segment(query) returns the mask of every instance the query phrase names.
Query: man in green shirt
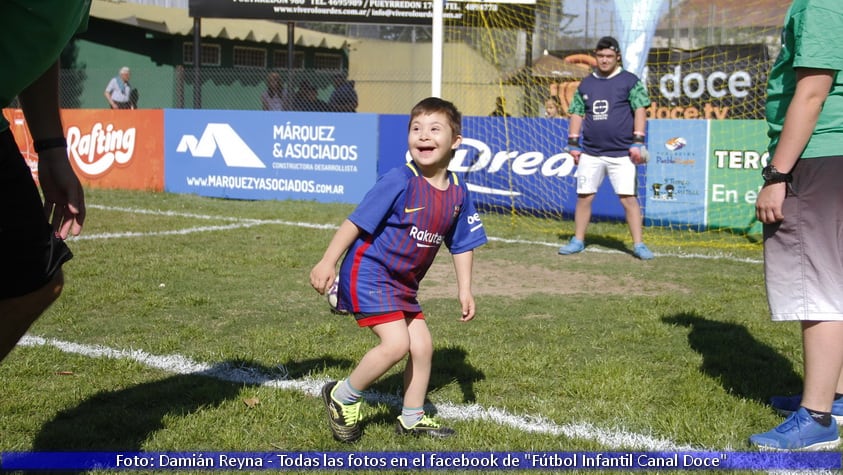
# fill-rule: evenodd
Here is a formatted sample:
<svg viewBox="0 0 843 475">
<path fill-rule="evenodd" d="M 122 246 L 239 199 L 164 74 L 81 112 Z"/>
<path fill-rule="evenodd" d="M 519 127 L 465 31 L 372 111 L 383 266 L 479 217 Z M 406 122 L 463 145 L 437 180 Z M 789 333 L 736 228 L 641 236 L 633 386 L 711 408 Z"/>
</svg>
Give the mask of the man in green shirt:
<svg viewBox="0 0 843 475">
<path fill-rule="evenodd" d="M 59 56 L 73 35 L 86 26 L 90 7 L 90 0 L 3 0 L 0 5 L 0 107 L 6 107 L 18 96 L 38 155 L 38 174 L 43 200 L 5 119 L 0 116 L 0 198 L 4 211 L 0 223 L 0 346 L 0 361 L 10 352 L 35 320 L 59 297 L 64 284 L 61 265 L 73 256 L 63 241 L 69 234 L 78 235 L 81 231 L 85 215 L 84 195 L 81 185 L 70 164 L 59 109 L 58 90 Z"/>
<path fill-rule="evenodd" d="M 769 306 L 773 321 L 800 321 L 804 356 L 804 387 L 801 395 L 773 397 L 770 402 L 775 410 L 789 416 L 781 425 L 767 432 L 750 436 L 750 443 L 761 448 L 779 450 L 817 450 L 837 447 L 840 441 L 836 422 L 843 423 L 843 260 L 843 127 L 843 51 L 839 46 L 843 40 L 843 4 L 838 0 L 795 0 L 789 8 L 782 33 L 782 48 L 768 78 L 767 118 L 770 138 L 769 162 L 762 172 L 764 183 L 756 202 L 756 216 L 764 225 L 765 276 Z"/>
</svg>

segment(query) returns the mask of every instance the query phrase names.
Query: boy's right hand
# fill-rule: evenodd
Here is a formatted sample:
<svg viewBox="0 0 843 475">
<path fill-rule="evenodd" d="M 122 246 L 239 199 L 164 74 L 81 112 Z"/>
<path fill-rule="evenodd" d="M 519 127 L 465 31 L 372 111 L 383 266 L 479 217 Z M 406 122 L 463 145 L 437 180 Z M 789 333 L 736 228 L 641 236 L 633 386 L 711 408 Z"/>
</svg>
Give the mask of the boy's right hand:
<svg viewBox="0 0 843 475">
<path fill-rule="evenodd" d="M 319 294 L 323 294 L 328 290 L 335 280 L 336 274 L 334 266 L 320 262 L 311 270 L 310 277 L 310 284 Z"/>
</svg>

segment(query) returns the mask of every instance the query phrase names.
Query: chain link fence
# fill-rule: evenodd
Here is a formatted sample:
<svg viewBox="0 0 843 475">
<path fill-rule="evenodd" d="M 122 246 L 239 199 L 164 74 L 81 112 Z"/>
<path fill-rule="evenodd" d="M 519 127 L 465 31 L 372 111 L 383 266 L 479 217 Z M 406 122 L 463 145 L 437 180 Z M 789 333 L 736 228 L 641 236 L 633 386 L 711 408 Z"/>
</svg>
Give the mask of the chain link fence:
<svg viewBox="0 0 843 475">
<path fill-rule="evenodd" d="M 335 111 L 338 106 L 330 101 L 339 85 L 354 83 L 348 81 L 346 72 L 337 70 L 296 70 L 249 68 L 177 68 L 131 68 L 130 84 L 139 92 L 138 108 L 179 108 L 253 110 L 270 109 L 301 111 Z M 62 69 L 60 80 L 60 95 L 62 108 L 105 108 L 109 106 L 104 94 L 107 83 L 117 74 L 115 70 L 99 69 Z"/>
<path fill-rule="evenodd" d="M 322 111 L 337 110 L 328 104 L 338 84 L 334 77 L 339 76 L 348 81 L 358 96 L 357 112 L 384 114 L 406 114 L 417 101 L 432 94 L 431 67 L 432 45 L 427 41 L 369 40 L 349 36 L 348 71 L 339 69 L 238 67 L 161 65 L 148 60 L 145 64 L 131 64 L 131 85 L 139 91 L 139 108 L 150 109 L 179 108 L 237 110 L 261 110 L 267 107 L 262 97 L 268 94 L 270 77 L 277 77 L 279 87 L 269 94 L 273 108 L 298 111 Z M 485 116 L 492 112 L 497 97 L 504 97 L 510 114 L 516 117 L 538 117 L 544 114 L 544 100 L 560 84 L 573 79 L 560 79 L 552 75 L 540 77 L 531 72 L 532 65 L 543 56 L 538 47 L 550 47 L 552 52 L 576 48 L 589 52 L 593 42 L 587 37 L 561 36 L 559 31 L 548 31 L 531 38 L 514 30 L 472 27 L 447 27 L 445 31 L 445 45 L 443 49 L 441 96 L 455 102 L 465 115 Z M 759 79 L 775 56 L 773 28 L 721 28 L 735 34 L 725 39 L 711 28 L 690 30 L 686 26 L 659 32 L 653 43 L 653 48 L 689 47 L 698 48 L 718 43 L 733 44 L 737 37 L 741 43 L 765 45 L 770 51 L 769 61 L 759 61 L 747 70 Z M 104 95 L 105 87 L 123 64 L 115 64 L 108 68 L 79 64 L 61 71 L 61 99 L 63 108 L 97 109 L 110 107 Z M 726 66 L 719 57 L 711 56 L 705 68 Z M 693 36 L 693 42 L 672 41 L 678 32 Z M 756 101 L 750 101 L 756 109 L 763 99 L 753 90 Z"/>
</svg>

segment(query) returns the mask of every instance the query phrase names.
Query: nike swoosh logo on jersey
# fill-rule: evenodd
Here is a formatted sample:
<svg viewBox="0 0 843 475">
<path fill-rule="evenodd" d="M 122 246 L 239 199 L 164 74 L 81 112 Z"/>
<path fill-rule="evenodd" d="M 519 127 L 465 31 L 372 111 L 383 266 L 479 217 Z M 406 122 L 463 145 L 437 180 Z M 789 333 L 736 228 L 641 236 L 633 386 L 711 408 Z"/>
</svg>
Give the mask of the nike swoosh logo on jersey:
<svg viewBox="0 0 843 475">
<path fill-rule="evenodd" d="M 433 245 L 419 243 L 416 243 L 417 247 L 425 248 L 429 248 L 436 247 Z"/>
<path fill-rule="evenodd" d="M 409 208 L 405 207 L 404 212 L 410 214 L 408 213 L 412 213 L 425 209 L 425 207 Z"/>
</svg>

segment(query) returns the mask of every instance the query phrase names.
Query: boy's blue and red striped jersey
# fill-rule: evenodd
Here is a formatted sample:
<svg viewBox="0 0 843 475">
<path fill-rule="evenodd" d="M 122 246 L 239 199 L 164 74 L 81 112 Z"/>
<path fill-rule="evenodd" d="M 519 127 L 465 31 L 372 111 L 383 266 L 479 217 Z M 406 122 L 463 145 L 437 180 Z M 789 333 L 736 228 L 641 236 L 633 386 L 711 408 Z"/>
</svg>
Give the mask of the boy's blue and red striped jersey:
<svg viewBox="0 0 843 475">
<path fill-rule="evenodd" d="M 419 172 L 413 161 L 404 166 L 393 169 L 380 178 L 348 218 L 363 231 L 349 248 L 341 264 L 338 294 L 338 309 L 346 311 L 368 313 L 399 311 L 421 312 L 417 297 L 419 283 L 430 267 L 442 243 L 454 254 L 464 253 L 484 244 L 487 240 L 483 225 L 465 186 L 454 173 L 449 173 L 449 186 L 445 191 L 434 188 Z"/>
</svg>

